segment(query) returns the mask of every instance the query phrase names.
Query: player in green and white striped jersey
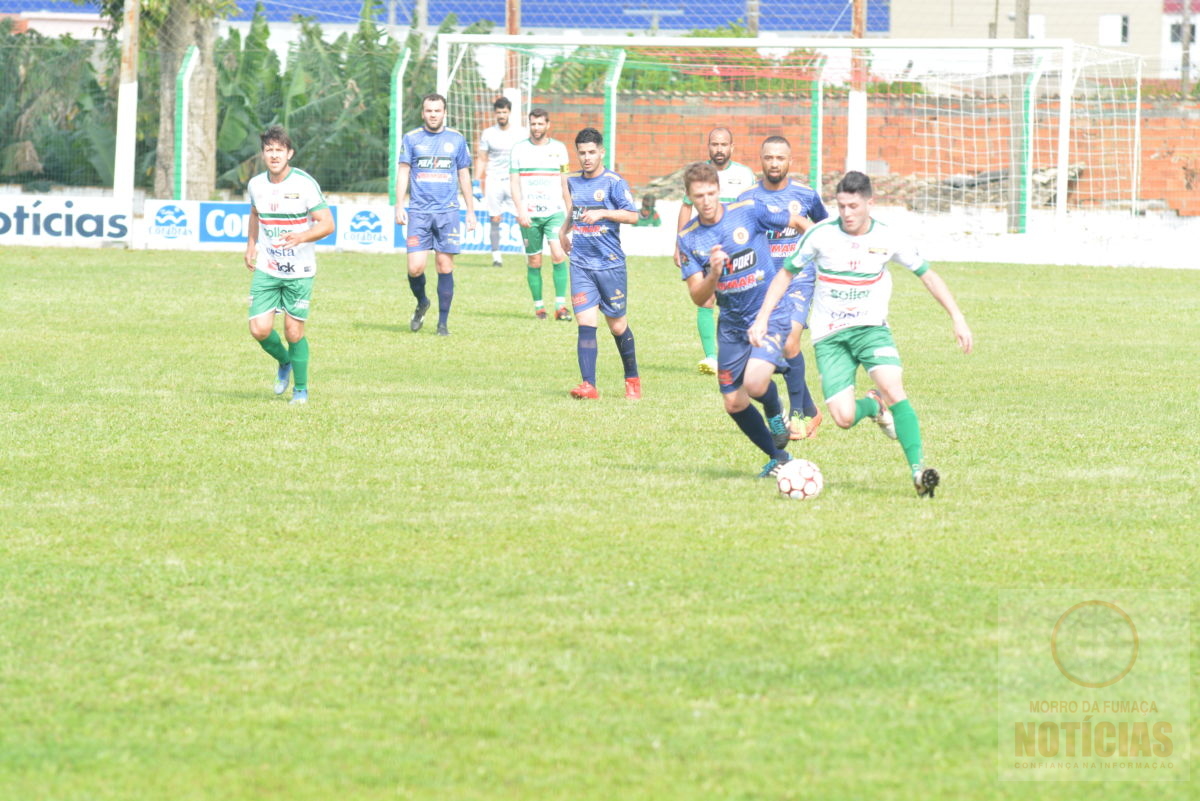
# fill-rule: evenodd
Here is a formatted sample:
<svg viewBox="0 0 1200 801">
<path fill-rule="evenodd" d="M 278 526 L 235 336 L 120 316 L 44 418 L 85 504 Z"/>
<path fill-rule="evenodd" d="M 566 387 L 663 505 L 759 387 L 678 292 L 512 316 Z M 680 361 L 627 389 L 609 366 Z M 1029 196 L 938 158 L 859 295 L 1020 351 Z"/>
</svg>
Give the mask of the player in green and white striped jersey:
<svg viewBox="0 0 1200 801">
<path fill-rule="evenodd" d="M 274 391 L 277 396 L 286 391 L 290 379 L 295 376 L 291 404 L 306 404 L 309 351 L 305 330 L 316 267 L 315 243 L 334 231 L 333 217 L 318 184 L 310 175 L 289 165 L 295 151 L 289 136 L 280 126 L 272 126 L 260 135 L 266 171 L 251 178 L 247 189 L 251 206 L 244 263 L 253 274 L 250 299 L 249 330 L 262 348 L 278 362 Z M 284 333 L 289 345 L 285 348 L 274 328 L 274 317 L 281 311 L 285 313 Z"/>
<path fill-rule="evenodd" d="M 937 471 L 925 464 L 919 421 L 903 387 L 900 358 L 887 321 L 892 282 L 886 265 L 891 262 L 910 270 L 950 315 L 957 344 L 966 354 L 973 350 L 973 335 L 945 282 L 932 270 L 901 229 L 891 227 L 872 218 L 873 192 L 868 176 L 852 170 L 835 187 L 839 218 L 814 225 L 805 235 L 792 258 L 773 280 L 748 336 L 755 345 L 766 333 L 770 313 L 786 293 L 795 274 L 802 273 L 812 300 L 809 325 L 827 407 L 837 426 L 847 428 L 870 416 L 891 439 L 899 439 L 918 495 L 931 498 L 940 479 Z M 858 400 L 854 396 L 855 376 L 861 364 L 877 387 Z"/>
</svg>

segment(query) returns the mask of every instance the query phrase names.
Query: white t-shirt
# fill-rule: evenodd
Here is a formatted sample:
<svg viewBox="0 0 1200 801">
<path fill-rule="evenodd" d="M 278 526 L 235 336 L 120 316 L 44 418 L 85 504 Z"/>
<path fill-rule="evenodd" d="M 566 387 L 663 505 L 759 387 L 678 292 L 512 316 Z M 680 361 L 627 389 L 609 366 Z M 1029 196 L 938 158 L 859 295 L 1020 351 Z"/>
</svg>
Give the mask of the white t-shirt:
<svg viewBox="0 0 1200 801">
<path fill-rule="evenodd" d="M 249 179 L 247 191 L 249 201 L 258 214 L 260 230 L 259 250 L 256 269 L 279 278 L 289 279 L 313 277 L 316 271 L 316 247 L 314 242 L 303 243 L 293 248 L 280 248 L 275 244 L 290 232 L 307 230 L 314 225 L 310 212 L 328 207 L 318 184 L 310 175 L 299 169 L 292 167 L 282 181 L 273 184 L 266 171 Z"/>
<path fill-rule="evenodd" d="M 489 183 L 494 180 L 509 181 L 510 156 L 513 146 L 518 142 L 528 138 L 528 132 L 523 128 L 511 124 L 506 130 L 494 125 L 484 130 L 480 138 L 479 152 L 487 155 L 486 174 Z"/>
<path fill-rule="evenodd" d="M 788 265 L 789 271 L 802 274 L 801 280 L 815 281 L 808 325 L 813 342 L 849 327 L 886 325 L 893 280 L 885 265 L 891 261 L 921 276 L 930 268 L 907 235 L 873 218 L 867 232 L 855 237 L 843 231 L 837 218 L 818 223 L 806 233 Z"/>
<path fill-rule="evenodd" d="M 543 145 L 535 145 L 528 139 L 518 142 L 511 151 L 510 164 L 510 174 L 521 181 L 520 188 L 527 215 L 542 217 L 565 211 L 561 176 L 571 170 L 566 147 L 558 140 L 549 137 Z"/>
<path fill-rule="evenodd" d="M 718 171 L 720 202 L 726 204 L 736 202 L 742 193 L 756 185 L 757 181 L 754 172 L 743 164 L 731 161 L 726 168 Z M 692 205 L 690 198 L 685 195 L 683 203 L 688 206 Z"/>
</svg>

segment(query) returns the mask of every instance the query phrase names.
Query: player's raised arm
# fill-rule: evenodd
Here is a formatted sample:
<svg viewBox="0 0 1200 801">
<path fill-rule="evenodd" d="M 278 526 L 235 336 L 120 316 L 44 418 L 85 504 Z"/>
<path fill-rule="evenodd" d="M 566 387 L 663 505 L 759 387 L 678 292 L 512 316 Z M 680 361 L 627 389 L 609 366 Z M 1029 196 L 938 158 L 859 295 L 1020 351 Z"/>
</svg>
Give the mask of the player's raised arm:
<svg viewBox="0 0 1200 801">
<path fill-rule="evenodd" d="M 948 313 L 951 318 L 956 341 L 963 352 L 969 354 L 973 349 L 973 335 L 949 288 L 941 277 L 932 269 L 927 269 L 921 276 L 921 280 L 930 293 Z"/>
</svg>

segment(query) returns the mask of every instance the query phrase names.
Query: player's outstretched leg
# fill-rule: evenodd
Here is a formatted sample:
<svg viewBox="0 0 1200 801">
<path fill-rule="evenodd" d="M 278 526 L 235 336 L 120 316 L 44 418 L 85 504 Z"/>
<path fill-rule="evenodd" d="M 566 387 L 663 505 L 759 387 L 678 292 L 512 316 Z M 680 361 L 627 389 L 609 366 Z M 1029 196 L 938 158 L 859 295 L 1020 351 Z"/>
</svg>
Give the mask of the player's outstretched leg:
<svg viewBox="0 0 1200 801">
<path fill-rule="evenodd" d="M 786 447 L 790 439 L 788 429 L 783 416 L 782 402 L 775 384 L 773 380 L 768 380 L 765 392 L 761 396 L 751 396 L 763 406 L 763 412 L 767 419 L 767 425 L 771 433 L 775 447 L 780 450 Z"/>
<path fill-rule="evenodd" d="M 813 438 L 822 421 L 822 415 L 808 389 L 805 377 L 805 361 L 803 353 L 798 353 L 793 357 L 787 360 L 788 368 L 784 375 L 788 390 L 790 406 L 790 438 L 794 440 Z"/>
<path fill-rule="evenodd" d="M 454 280 L 453 273 L 439 273 L 437 291 L 439 303 L 437 334 L 443 336 L 449 335 L 448 326 L 448 317 L 453 299 L 454 289 Z"/>
<path fill-rule="evenodd" d="M 905 456 L 906 462 L 912 473 L 914 484 L 920 497 L 931 497 L 940 480 L 937 470 L 923 466 L 923 441 L 918 417 L 908 398 L 894 403 L 890 410 L 892 414 L 895 431 Z"/>
<path fill-rule="evenodd" d="M 637 364 L 634 336 L 631 329 L 627 326 L 622 334 L 618 335 L 614 334 L 614 340 L 622 361 L 625 380 L 625 398 L 632 400 L 641 400 L 641 387 Z"/>
<path fill-rule="evenodd" d="M 758 477 L 766 477 L 772 475 L 779 465 L 785 463 L 791 459 L 788 453 L 775 445 L 775 441 L 762 416 L 751 403 L 739 411 L 727 411 L 748 439 L 767 455 L 770 459 Z"/>
<path fill-rule="evenodd" d="M 410 275 L 408 279 L 411 291 L 417 301 L 417 304 L 410 322 L 410 331 L 415 332 L 420 330 L 423 324 L 426 313 L 431 305 L 426 293 L 426 280 L 423 271 L 420 275 L 414 276 Z"/>
<path fill-rule="evenodd" d="M 595 387 L 596 377 L 597 349 L 597 328 L 593 325 L 582 325 L 578 325 L 577 345 L 577 358 L 582 381 L 579 385 L 570 391 L 571 396 L 580 399 L 598 399 L 598 392 Z"/>
</svg>

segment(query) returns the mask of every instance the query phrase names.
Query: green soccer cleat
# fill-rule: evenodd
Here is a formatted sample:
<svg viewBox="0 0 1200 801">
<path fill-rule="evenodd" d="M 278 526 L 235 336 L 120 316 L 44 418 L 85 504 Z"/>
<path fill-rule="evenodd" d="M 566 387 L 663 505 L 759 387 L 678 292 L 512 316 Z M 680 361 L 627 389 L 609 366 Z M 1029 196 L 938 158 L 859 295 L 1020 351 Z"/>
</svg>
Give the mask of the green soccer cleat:
<svg viewBox="0 0 1200 801">
<path fill-rule="evenodd" d="M 770 478 L 776 478 L 781 467 L 792 459 L 785 451 L 780 457 L 770 459 L 764 466 L 758 476 L 759 479 Z"/>
<path fill-rule="evenodd" d="M 282 395 L 286 390 L 290 381 L 292 370 L 291 362 L 278 366 L 276 378 L 273 389 L 275 395 Z"/>
<path fill-rule="evenodd" d="M 871 418 L 880 428 L 885 435 L 891 439 L 895 440 L 898 438 L 894 423 L 893 416 L 880 393 L 876 390 L 872 389 L 867 392 L 866 396 L 874 399 L 878 404 L 880 409 L 879 413 Z"/>
<path fill-rule="evenodd" d="M 782 414 L 768 418 L 767 423 L 772 435 L 774 447 L 780 450 L 784 449 L 790 441 L 790 436 L 788 428 Z"/>
<path fill-rule="evenodd" d="M 307 403 L 308 397 L 307 390 L 300 390 L 298 389 L 293 391 L 293 395 L 289 402 L 289 405 L 303 405 Z"/>
<path fill-rule="evenodd" d="M 936 469 L 930 468 L 919 468 L 913 472 L 913 479 L 915 488 L 919 497 L 928 498 L 934 498 L 935 488 L 940 484 L 940 477 Z"/>
</svg>

